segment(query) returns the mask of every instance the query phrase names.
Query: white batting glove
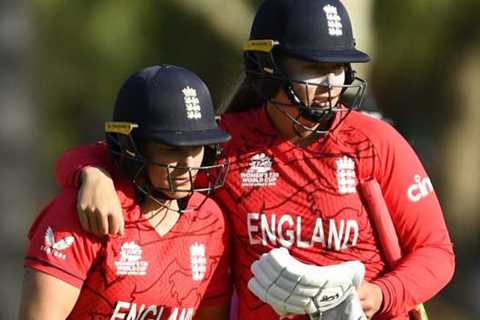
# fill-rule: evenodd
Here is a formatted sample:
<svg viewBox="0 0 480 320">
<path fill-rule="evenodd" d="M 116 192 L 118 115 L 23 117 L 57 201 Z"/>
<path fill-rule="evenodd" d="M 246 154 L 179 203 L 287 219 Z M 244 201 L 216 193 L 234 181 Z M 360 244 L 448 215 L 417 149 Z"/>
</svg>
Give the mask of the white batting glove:
<svg viewBox="0 0 480 320">
<path fill-rule="evenodd" d="M 262 301 L 269 304 L 279 315 L 296 314 L 305 314 L 316 315 L 335 308 L 345 300 L 363 281 L 365 270 L 364 265 L 358 261 L 351 261 L 325 267 L 304 264 L 291 256 L 286 248 L 276 248 L 265 254 L 252 264 L 251 269 L 254 276 L 248 283 L 249 289 Z"/>
</svg>

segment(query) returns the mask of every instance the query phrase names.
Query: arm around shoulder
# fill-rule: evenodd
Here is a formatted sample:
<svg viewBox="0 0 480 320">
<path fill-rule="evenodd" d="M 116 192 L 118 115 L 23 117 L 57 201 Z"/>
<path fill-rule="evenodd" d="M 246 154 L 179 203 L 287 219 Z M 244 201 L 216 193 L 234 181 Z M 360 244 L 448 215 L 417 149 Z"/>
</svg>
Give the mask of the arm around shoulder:
<svg viewBox="0 0 480 320">
<path fill-rule="evenodd" d="M 82 228 L 86 231 L 94 234 L 98 236 L 103 236 L 109 234 L 118 234 L 122 235 L 124 232 L 124 221 L 122 208 L 112 179 L 107 171 L 103 169 L 88 166 L 82 169 L 81 174 L 81 185 L 78 192 L 77 199 L 77 211 Z"/>
<path fill-rule="evenodd" d="M 55 164 L 55 178 L 58 185 L 64 188 L 74 188 L 78 186 L 80 182 L 79 180 L 82 169 L 88 166 L 110 169 L 109 168 L 108 150 L 105 144 L 100 142 L 95 144 L 76 147 L 65 151 L 57 160 Z"/>
<path fill-rule="evenodd" d="M 57 183 L 64 188 L 79 188 L 77 199 L 77 211 L 80 222 L 83 229 L 98 236 L 103 236 L 109 234 L 123 234 L 124 230 L 123 216 L 121 206 L 109 171 L 113 170 L 109 158 L 107 147 L 105 143 L 100 142 L 96 144 L 83 146 L 68 150 L 60 156 L 55 165 L 55 175 Z"/>
</svg>

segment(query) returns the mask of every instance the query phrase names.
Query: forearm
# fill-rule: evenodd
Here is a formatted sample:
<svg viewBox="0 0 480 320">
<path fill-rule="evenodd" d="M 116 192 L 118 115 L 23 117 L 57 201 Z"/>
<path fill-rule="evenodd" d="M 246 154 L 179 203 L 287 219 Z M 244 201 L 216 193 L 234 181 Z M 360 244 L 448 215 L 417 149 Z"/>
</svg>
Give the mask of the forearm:
<svg viewBox="0 0 480 320">
<path fill-rule="evenodd" d="M 66 151 L 57 160 L 55 166 L 55 177 L 58 185 L 65 188 L 77 187 L 82 169 L 88 166 L 110 169 L 110 163 L 108 157 L 108 153 L 105 145 L 101 143 L 77 147 Z"/>
<path fill-rule="evenodd" d="M 441 244 L 420 248 L 405 256 L 394 270 L 375 280 L 374 283 L 381 287 L 383 295 L 383 304 L 377 315 L 392 316 L 403 314 L 414 308 L 415 306 L 428 300 L 440 291 L 451 279 L 453 275 L 455 264 L 454 256 L 452 247 L 450 243 Z"/>
<path fill-rule="evenodd" d="M 441 290 L 452 278 L 455 265 L 455 259 L 452 245 L 439 203 L 436 196 L 432 195 L 419 203 L 413 202 L 404 202 L 401 210 L 395 208 L 391 210 L 399 241 L 402 247 L 402 259 L 391 266 L 393 271 L 386 274 L 376 281 L 383 291 L 384 301 L 381 313 L 389 315 L 399 315 L 413 309 L 416 305 L 426 302 Z"/>
</svg>

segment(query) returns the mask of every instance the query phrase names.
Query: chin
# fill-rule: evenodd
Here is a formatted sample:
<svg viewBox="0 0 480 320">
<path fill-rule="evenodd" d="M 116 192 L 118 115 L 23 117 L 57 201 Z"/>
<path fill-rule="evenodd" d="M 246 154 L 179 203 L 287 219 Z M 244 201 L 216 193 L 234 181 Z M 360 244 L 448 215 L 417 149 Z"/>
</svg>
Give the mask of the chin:
<svg viewBox="0 0 480 320">
<path fill-rule="evenodd" d="M 171 192 L 169 191 L 164 191 L 164 194 L 168 197 L 172 199 L 179 199 L 184 198 L 190 195 L 191 195 L 192 191 L 191 192 L 192 186 L 190 183 L 184 183 L 186 184 L 177 185 L 174 187 L 178 190 L 176 191 Z M 179 189 L 182 190 L 186 190 L 184 191 L 179 191 Z"/>
<path fill-rule="evenodd" d="M 297 135 L 303 137 L 308 136 L 312 131 L 304 128 L 300 125 L 296 124 L 294 124 L 294 129 Z M 318 126 L 318 123 L 306 121 L 307 120 L 303 121 L 299 121 L 302 125 L 313 130 Z"/>
<path fill-rule="evenodd" d="M 184 198 L 190 195 L 191 195 L 192 191 L 189 190 L 192 188 L 191 184 L 187 183 L 185 184 L 175 186 L 176 189 L 184 190 L 186 191 L 168 191 L 168 186 L 158 186 L 150 192 L 151 195 L 156 198 L 165 199 L 179 199 Z"/>
<path fill-rule="evenodd" d="M 176 192 L 164 192 L 166 196 L 172 199 L 180 199 L 184 198 L 188 196 L 193 192 L 189 191 L 178 191 Z"/>
<path fill-rule="evenodd" d="M 300 123 L 306 127 L 311 128 L 313 129 L 317 124 L 318 126 L 318 122 L 315 122 L 302 118 L 299 121 Z M 306 131 L 306 130 L 302 128 L 302 129 Z"/>
</svg>

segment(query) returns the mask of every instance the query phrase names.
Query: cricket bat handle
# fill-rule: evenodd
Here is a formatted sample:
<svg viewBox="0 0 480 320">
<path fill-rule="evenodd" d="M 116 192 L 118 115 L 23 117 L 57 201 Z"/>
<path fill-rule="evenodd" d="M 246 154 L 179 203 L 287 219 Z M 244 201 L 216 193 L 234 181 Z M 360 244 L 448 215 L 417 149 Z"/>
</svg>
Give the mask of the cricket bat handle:
<svg viewBox="0 0 480 320">
<path fill-rule="evenodd" d="M 367 211 L 375 229 L 387 263 L 390 269 L 393 269 L 402 257 L 401 248 L 400 244 L 391 216 L 384 198 L 379 184 L 374 178 L 360 183 L 361 190 L 366 206 Z M 409 312 L 409 316 L 411 320 L 429 320 L 424 306 L 425 305 L 421 304 Z"/>
</svg>

